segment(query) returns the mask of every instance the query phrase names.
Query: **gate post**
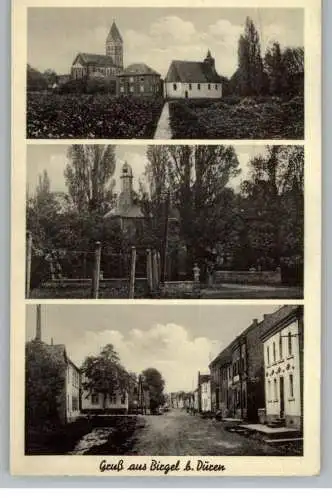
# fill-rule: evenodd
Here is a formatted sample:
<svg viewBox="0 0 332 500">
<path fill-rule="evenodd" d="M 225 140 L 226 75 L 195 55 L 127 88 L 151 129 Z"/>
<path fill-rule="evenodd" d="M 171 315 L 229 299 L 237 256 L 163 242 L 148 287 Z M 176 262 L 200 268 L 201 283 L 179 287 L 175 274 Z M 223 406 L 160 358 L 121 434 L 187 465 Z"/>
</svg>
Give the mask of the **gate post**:
<svg viewBox="0 0 332 500">
<path fill-rule="evenodd" d="M 132 246 L 131 251 L 131 264 L 130 279 L 129 294 L 129 298 L 133 299 L 134 297 L 135 280 L 136 262 L 136 247 L 134 246 Z"/>
<path fill-rule="evenodd" d="M 26 235 L 27 237 L 26 262 L 26 298 L 30 298 L 31 277 L 31 270 L 32 250 L 32 233 L 28 230 Z"/>
<path fill-rule="evenodd" d="M 95 250 L 95 257 L 93 274 L 92 279 L 92 287 L 91 294 L 92 298 L 97 299 L 98 299 L 99 292 L 100 274 L 101 249 L 101 244 L 98 240 L 96 243 Z"/>
<path fill-rule="evenodd" d="M 147 280 L 150 293 L 151 292 L 153 291 L 153 282 L 152 269 L 152 265 L 151 250 L 149 249 L 146 250 L 147 256 Z"/>
</svg>

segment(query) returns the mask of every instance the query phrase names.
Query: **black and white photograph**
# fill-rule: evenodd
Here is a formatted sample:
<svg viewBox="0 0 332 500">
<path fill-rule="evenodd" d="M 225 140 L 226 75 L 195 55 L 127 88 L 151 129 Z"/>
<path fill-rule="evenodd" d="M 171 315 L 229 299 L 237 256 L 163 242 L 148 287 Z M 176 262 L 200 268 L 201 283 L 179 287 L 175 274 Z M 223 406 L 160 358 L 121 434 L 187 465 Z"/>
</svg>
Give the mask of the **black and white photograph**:
<svg viewBox="0 0 332 500">
<path fill-rule="evenodd" d="M 255 139 L 304 139 L 304 8 L 70 8 L 49 8 L 29 8 L 27 14 L 26 137 L 30 139 Z"/>
<path fill-rule="evenodd" d="M 99 305 L 82 304 L 31 304 L 26 306 L 25 380 L 25 455 L 92 455 L 197 457 L 202 471 L 209 462 L 199 457 L 234 456 L 303 456 L 303 352 L 303 307 L 295 305 L 204 305 L 198 308 L 193 305 Z"/>
<path fill-rule="evenodd" d="M 26 297 L 32 299 L 61 298 L 198 299 L 266 298 L 289 299 L 303 298 L 304 218 L 304 146 L 216 145 L 98 145 L 92 144 L 54 145 L 32 144 L 27 146 L 26 263 Z"/>
</svg>

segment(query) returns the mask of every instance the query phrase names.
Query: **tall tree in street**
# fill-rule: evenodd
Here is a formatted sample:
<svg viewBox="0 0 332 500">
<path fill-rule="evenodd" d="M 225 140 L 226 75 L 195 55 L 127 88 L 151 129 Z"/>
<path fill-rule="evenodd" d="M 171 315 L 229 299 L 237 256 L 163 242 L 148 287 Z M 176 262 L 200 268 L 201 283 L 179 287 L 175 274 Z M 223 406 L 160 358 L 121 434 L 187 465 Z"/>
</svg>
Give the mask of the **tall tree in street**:
<svg viewBox="0 0 332 500">
<path fill-rule="evenodd" d="M 165 400 L 164 390 L 165 382 L 162 377 L 161 373 L 155 368 L 148 368 L 142 372 L 144 389 L 145 387 L 149 391 L 150 403 L 150 408 L 152 411 L 156 410 L 158 406 L 164 404 Z"/>
<path fill-rule="evenodd" d="M 89 391 L 89 393 L 95 392 L 103 395 L 104 407 L 106 403 L 107 397 L 111 397 L 118 392 L 122 392 L 128 389 L 130 382 L 130 378 L 128 373 L 122 365 L 118 354 L 114 349 L 113 344 L 107 344 L 98 356 L 88 356 L 84 361 L 81 369 L 84 377 L 82 384 L 84 390 Z"/>
<path fill-rule="evenodd" d="M 64 175 L 69 194 L 72 201 L 78 212 L 95 212 L 103 214 L 114 202 L 114 191 L 115 181 L 113 177 L 115 172 L 115 146 L 111 145 L 76 145 L 69 146 L 67 157 L 68 161 Z"/>
</svg>

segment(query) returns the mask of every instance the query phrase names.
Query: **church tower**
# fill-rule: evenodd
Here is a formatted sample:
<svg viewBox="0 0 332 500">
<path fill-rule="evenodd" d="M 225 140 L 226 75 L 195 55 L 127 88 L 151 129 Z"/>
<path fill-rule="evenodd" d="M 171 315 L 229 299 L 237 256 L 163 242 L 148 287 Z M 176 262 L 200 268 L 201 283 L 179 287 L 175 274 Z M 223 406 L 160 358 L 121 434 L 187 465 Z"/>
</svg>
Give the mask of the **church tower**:
<svg viewBox="0 0 332 500">
<path fill-rule="evenodd" d="M 106 55 L 112 57 L 115 66 L 122 70 L 123 68 L 123 40 L 117 27 L 114 21 L 113 23 L 106 40 Z"/>
<path fill-rule="evenodd" d="M 212 56 L 210 50 L 208 50 L 206 58 L 204 59 L 204 63 L 210 66 L 213 71 L 215 71 L 215 60 Z"/>
<path fill-rule="evenodd" d="M 119 204 L 122 210 L 128 210 L 133 204 L 133 196 L 132 198 L 133 190 L 133 178 L 132 169 L 129 164 L 125 162 L 122 168 L 121 177 L 120 176 L 121 182 L 121 192 L 120 197 Z"/>
</svg>

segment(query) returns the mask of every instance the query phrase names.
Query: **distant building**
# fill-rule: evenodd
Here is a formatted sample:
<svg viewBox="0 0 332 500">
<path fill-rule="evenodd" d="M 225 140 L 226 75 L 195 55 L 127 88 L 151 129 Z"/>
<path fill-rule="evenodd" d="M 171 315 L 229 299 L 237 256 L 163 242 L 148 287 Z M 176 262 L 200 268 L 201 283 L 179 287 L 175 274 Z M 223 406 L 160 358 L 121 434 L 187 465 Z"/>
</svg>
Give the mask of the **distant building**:
<svg viewBox="0 0 332 500">
<path fill-rule="evenodd" d="M 120 33 L 114 21 L 106 38 L 105 49 L 105 54 L 78 53 L 73 62 L 71 68 L 71 75 L 73 79 L 96 78 L 106 78 L 104 77 L 115 78 L 116 74 L 123 70 L 123 41 Z"/>
<path fill-rule="evenodd" d="M 211 376 L 208 374 L 202 374 L 198 373 L 198 387 L 199 407 L 199 411 L 203 413 L 211 412 Z"/>
<path fill-rule="evenodd" d="M 165 79 L 164 92 L 166 98 L 194 99 L 203 98 L 209 98 L 216 99 L 222 97 L 222 81 L 215 68 L 215 61 L 209 50 L 203 62 L 173 60 L 170 66 Z"/>
<path fill-rule="evenodd" d="M 162 95 L 162 86 L 160 74 L 145 64 L 141 63 L 135 63 L 137 64 L 132 64 L 127 67 L 117 75 L 117 94 L 120 96 L 141 96 L 146 97 Z"/>
<path fill-rule="evenodd" d="M 121 191 L 117 202 L 117 206 L 106 214 L 103 218 L 112 220 L 119 224 L 123 233 L 130 237 L 134 237 L 135 235 L 142 234 L 144 230 L 144 224 L 147 219 L 142 212 L 138 204 L 134 202 L 133 195 L 133 176 L 132 169 L 126 161 L 122 167 L 121 176 Z"/>
<path fill-rule="evenodd" d="M 303 308 L 299 306 L 285 306 L 282 310 L 278 321 L 265 330 L 261 337 L 264 348 L 265 397 L 265 419 L 268 424 L 281 425 L 301 429 L 303 414 Z"/>
</svg>

